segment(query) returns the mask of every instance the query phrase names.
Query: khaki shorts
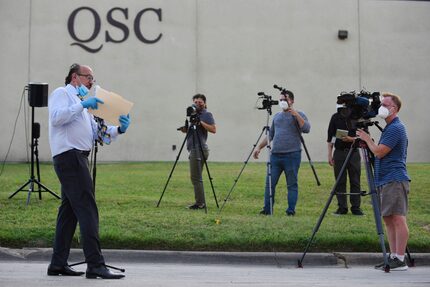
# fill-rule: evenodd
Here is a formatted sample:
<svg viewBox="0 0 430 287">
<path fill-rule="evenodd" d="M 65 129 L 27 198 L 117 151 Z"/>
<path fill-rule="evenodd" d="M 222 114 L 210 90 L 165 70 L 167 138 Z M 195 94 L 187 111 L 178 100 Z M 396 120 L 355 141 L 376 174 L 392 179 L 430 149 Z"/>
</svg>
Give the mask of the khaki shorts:
<svg viewBox="0 0 430 287">
<path fill-rule="evenodd" d="M 409 183 L 407 180 L 402 182 L 391 182 L 386 184 L 382 186 L 378 189 L 378 193 L 380 202 L 381 214 L 382 216 L 399 215 L 406 216 L 408 212 L 408 203 Z"/>
</svg>

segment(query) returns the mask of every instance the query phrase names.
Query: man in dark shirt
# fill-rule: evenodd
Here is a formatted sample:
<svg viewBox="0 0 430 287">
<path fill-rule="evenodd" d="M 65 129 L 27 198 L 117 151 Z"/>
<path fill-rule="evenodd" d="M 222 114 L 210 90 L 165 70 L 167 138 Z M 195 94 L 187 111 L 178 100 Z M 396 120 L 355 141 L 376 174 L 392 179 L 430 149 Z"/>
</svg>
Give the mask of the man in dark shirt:
<svg viewBox="0 0 430 287">
<path fill-rule="evenodd" d="M 333 114 L 329 123 L 327 140 L 328 146 L 328 163 L 334 167 L 334 173 L 336 180 L 339 175 L 355 137 L 355 131 L 348 126 L 347 119 L 341 115 L 341 111 L 342 107 L 339 107 L 337 113 Z M 360 206 L 361 202 L 360 193 L 361 192 L 360 183 L 361 166 L 360 155 L 358 149 L 355 149 L 352 154 L 344 172 L 341 176 L 340 180 L 336 189 L 336 195 L 338 202 L 338 208 L 335 213 L 337 215 L 343 215 L 348 213 L 348 205 L 346 195 L 347 172 L 349 176 L 350 190 L 350 197 L 351 211 L 353 215 L 363 215 Z M 335 136 L 338 130 L 348 131 L 347 135 Z"/>
<path fill-rule="evenodd" d="M 198 120 L 194 123 L 196 126 L 196 132 L 189 133 L 187 140 L 187 149 L 189 152 L 190 176 L 194 189 L 195 199 L 195 203 L 187 207 L 193 210 L 200 209 L 204 209 L 206 205 L 202 175 L 202 171 L 204 162 L 209 157 L 209 151 L 207 143 L 208 132 L 215 134 L 216 132 L 216 125 L 212 113 L 207 111 L 206 98 L 204 94 L 197 94 L 192 98 Z M 182 132 L 186 133 L 188 128 L 182 128 Z M 202 151 L 200 149 L 200 145 L 201 143 Z"/>
</svg>

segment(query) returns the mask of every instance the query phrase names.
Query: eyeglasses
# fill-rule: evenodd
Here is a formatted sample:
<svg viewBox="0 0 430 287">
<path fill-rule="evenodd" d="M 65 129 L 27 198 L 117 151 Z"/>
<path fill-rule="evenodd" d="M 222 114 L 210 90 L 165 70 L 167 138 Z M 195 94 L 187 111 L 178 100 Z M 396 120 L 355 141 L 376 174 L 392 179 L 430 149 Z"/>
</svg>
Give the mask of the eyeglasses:
<svg viewBox="0 0 430 287">
<path fill-rule="evenodd" d="M 94 82 L 95 81 L 93 76 L 89 74 L 77 74 L 80 76 L 84 77 L 89 81 L 93 81 Z"/>
</svg>

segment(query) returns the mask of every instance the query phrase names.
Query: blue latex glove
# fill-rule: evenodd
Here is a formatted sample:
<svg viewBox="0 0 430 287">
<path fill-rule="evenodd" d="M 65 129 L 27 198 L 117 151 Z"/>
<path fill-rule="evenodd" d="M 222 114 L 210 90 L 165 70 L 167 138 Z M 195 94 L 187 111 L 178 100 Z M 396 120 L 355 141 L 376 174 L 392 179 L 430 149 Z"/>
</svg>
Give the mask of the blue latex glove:
<svg viewBox="0 0 430 287">
<path fill-rule="evenodd" d="M 98 107 L 98 103 L 99 103 L 103 104 L 104 102 L 102 100 L 95 97 L 89 97 L 89 98 L 81 102 L 82 106 L 85 108 L 90 108 L 96 110 Z"/>
<path fill-rule="evenodd" d="M 130 119 L 129 115 L 125 116 L 126 115 L 120 115 L 119 120 L 120 124 L 120 128 L 119 126 L 121 132 L 124 133 L 125 133 L 128 128 L 128 127 L 130 123 Z"/>
</svg>

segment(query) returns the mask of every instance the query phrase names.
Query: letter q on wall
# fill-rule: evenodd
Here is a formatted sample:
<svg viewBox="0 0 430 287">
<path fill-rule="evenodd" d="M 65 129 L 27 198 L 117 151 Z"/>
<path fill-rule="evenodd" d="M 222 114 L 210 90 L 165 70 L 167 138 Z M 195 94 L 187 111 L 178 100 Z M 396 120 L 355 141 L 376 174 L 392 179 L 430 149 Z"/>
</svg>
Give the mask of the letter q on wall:
<svg viewBox="0 0 430 287">
<path fill-rule="evenodd" d="M 96 53 L 102 49 L 103 45 L 101 43 L 98 47 L 92 48 L 90 46 L 97 38 L 102 28 L 102 22 L 99 14 L 94 8 L 83 6 L 85 7 L 80 7 L 73 10 L 68 19 L 67 24 L 69 34 L 75 42 L 69 44 L 72 46 L 78 46 L 90 53 Z M 126 41 L 129 37 L 130 32 L 127 24 L 121 21 L 129 19 L 129 12 L 128 8 L 114 7 L 109 10 L 106 15 L 107 23 L 111 26 L 122 31 L 122 37 L 118 39 L 112 36 L 108 29 L 105 30 L 105 36 L 104 43 L 112 42 L 113 43 L 121 43 Z M 145 44 L 154 44 L 161 40 L 163 34 L 159 33 L 157 37 L 151 38 L 144 35 L 141 25 L 142 19 L 146 14 L 155 14 L 157 22 L 162 22 L 162 9 L 146 8 L 137 13 L 133 22 L 133 26 L 134 32 L 138 40 Z M 76 26 L 79 26 L 79 21 L 77 21 L 77 16 L 82 17 L 90 17 L 94 24 L 91 35 L 88 37 L 81 35 L 77 35 Z"/>
</svg>

